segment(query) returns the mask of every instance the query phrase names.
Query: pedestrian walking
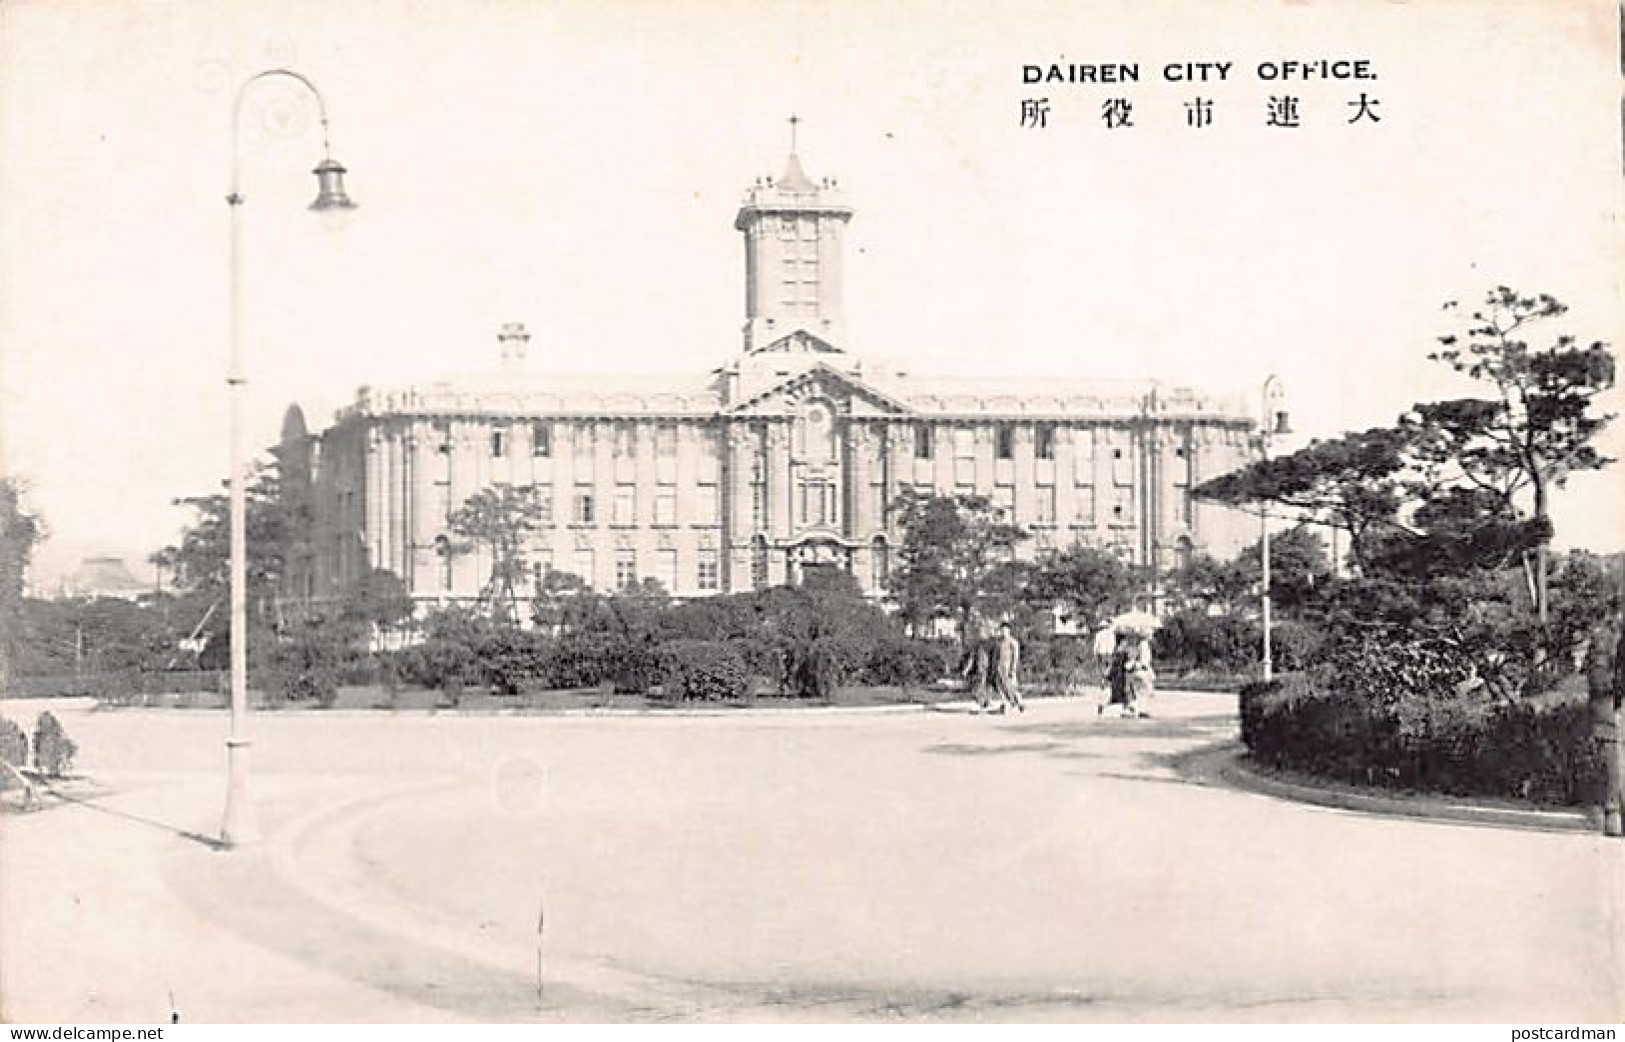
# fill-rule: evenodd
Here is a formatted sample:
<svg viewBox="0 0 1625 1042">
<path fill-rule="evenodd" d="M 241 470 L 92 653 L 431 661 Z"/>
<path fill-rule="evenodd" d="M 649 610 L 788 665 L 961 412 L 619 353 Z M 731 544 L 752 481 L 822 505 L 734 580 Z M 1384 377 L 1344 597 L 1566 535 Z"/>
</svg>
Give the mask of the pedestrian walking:
<svg viewBox="0 0 1625 1042">
<path fill-rule="evenodd" d="M 1001 703 L 998 711 L 1002 713 L 1012 706 L 1016 711 L 1024 713 L 1024 704 L 1019 691 L 1020 644 L 1014 636 L 1012 623 L 1005 621 L 1000 624 L 998 635 L 993 644 L 990 666 L 994 690 L 1001 696 Z"/>
<path fill-rule="evenodd" d="M 1127 714 L 1148 719 L 1150 715 L 1148 708 L 1150 698 L 1154 692 L 1155 675 L 1152 663 L 1152 652 L 1149 637 L 1142 634 L 1131 634 L 1128 639 L 1124 666 L 1127 699 L 1126 710 Z"/>
<path fill-rule="evenodd" d="M 965 650 L 960 672 L 966 681 L 966 689 L 976 703 L 976 712 L 985 712 L 989 707 L 988 687 L 990 680 L 992 648 L 983 631 L 980 617 L 973 612 L 967 619 L 964 636 Z"/>
<path fill-rule="evenodd" d="M 1125 634 L 1113 634 L 1113 649 L 1110 655 L 1105 669 L 1106 699 L 1097 706 L 1097 715 L 1103 715 L 1109 707 L 1118 706 L 1122 712 L 1127 713 L 1129 699 L 1127 673 L 1128 643 Z"/>
</svg>

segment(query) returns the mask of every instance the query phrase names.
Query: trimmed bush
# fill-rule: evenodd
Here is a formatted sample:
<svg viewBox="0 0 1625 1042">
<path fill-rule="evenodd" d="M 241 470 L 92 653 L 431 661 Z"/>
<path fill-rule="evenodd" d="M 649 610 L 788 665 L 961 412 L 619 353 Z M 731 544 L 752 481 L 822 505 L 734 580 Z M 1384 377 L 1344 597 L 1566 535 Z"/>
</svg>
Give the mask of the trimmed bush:
<svg viewBox="0 0 1625 1042">
<path fill-rule="evenodd" d="M 666 680 L 664 689 L 668 697 L 673 699 L 722 701 L 741 699 L 749 690 L 750 674 L 738 653 L 726 643 L 684 640 L 668 642 L 660 648 Z"/>
<path fill-rule="evenodd" d="M 627 645 L 624 640 L 605 633 L 569 634 L 547 644 L 542 654 L 540 675 L 548 687 L 562 689 L 598 687 L 605 682 L 615 680 L 624 663 Z"/>
<path fill-rule="evenodd" d="M 903 687 L 926 685 L 950 672 L 952 664 L 940 643 L 897 637 L 885 637 L 876 643 L 863 667 L 863 678 L 871 684 Z"/>
<path fill-rule="evenodd" d="M 542 675 L 545 653 L 539 638 L 527 632 L 507 627 L 493 627 L 480 635 L 473 647 L 475 668 L 478 682 L 489 687 L 495 695 L 517 696 L 525 683 Z"/>
<path fill-rule="evenodd" d="M 69 737 L 58 719 L 48 711 L 39 714 L 33 738 L 33 748 L 35 767 L 39 772 L 49 777 L 61 777 L 67 773 L 78 750 L 76 744 Z"/>
<path fill-rule="evenodd" d="M 1592 734 L 1588 707 L 1581 702 L 1541 708 L 1525 704 L 1491 702 L 1466 682 L 1467 673 L 1450 655 L 1424 646 L 1389 646 L 1370 644 L 1343 650 L 1323 669 L 1245 685 L 1241 694 L 1241 737 L 1255 759 L 1269 766 L 1291 768 L 1350 783 L 1569 804 L 1594 802 L 1606 770 Z"/>
<path fill-rule="evenodd" d="M 16 768 L 21 769 L 28 765 L 29 741 L 25 731 L 15 722 L 0 717 L 0 759 Z"/>
<path fill-rule="evenodd" d="M 647 642 L 622 644 L 617 650 L 617 661 L 613 681 L 615 693 L 642 695 L 664 680 L 664 671 L 661 657 L 656 646 Z"/>
<path fill-rule="evenodd" d="M 432 638 L 419 644 L 402 649 L 393 658 L 396 673 L 407 683 L 429 689 L 447 691 L 460 690 L 464 685 L 473 682 L 476 668 L 474 654 L 467 646 L 459 642 L 440 638 Z"/>
</svg>

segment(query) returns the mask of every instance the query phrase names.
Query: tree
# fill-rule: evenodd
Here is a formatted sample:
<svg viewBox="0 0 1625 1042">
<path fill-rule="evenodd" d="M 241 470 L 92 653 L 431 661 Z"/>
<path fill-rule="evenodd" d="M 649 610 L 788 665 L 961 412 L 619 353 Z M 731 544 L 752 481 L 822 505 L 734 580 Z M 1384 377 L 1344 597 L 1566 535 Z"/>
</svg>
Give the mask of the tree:
<svg viewBox="0 0 1625 1042">
<path fill-rule="evenodd" d="M 545 508 L 534 486 L 515 486 L 499 483 L 471 495 L 448 519 L 448 529 L 461 539 L 449 545 L 451 553 L 464 553 L 478 549 L 490 554 L 491 572 L 478 601 L 489 608 L 494 618 L 511 623 L 517 619 L 517 587 L 524 577 L 525 569 L 522 552 L 529 536 L 542 524 Z"/>
<path fill-rule="evenodd" d="M 1271 535 L 1270 546 L 1271 579 L 1270 588 L 1272 603 L 1289 615 L 1301 613 L 1315 601 L 1319 592 L 1325 589 L 1333 576 L 1325 543 L 1309 526 L 1300 524 L 1283 532 Z M 1262 555 L 1261 540 L 1245 548 L 1234 563 L 1235 573 L 1251 587 L 1262 580 Z"/>
<path fill-rule="evenodd" d="M 1463 374 L 1493 386 L 1496 395 L 1488 399 L 1465 399 L 1417 407 L 1412 422 L 1428 435 L 1418 440 L 1421 456 L 1436 467 L 1451 471 L 1444 479 L 1465 482 L 1508 503 L 1527 492 L 1533 521 L 1541 528 L 1532 556 L 1532 585 L 1537 617 L 1543 625 L 1549 617 L 1550 494 L 1574 472 L 1600 469 L 1611 461 L 1598 452 L 1592 442 L 1613 417 L 1592 412 L 1595 397 L 1615 384 L 1615 358 L 1602 341 L 1579 348 L 1574 337 L 1562 333 L 1545 349 L 1532 349 L 1524 338 L 1528 326 L 1564 315 L 1568 308 L 1549 295 L 1524 296 L 1503 285 L 1490 292 L 1482 309 L 1472 312 L 1464 333 L 1438 337 L 1444 349 L 1429 355 Z"/>
<path fill-rule="evenodd" d="M 414 602 L 403 581 L 393 572 L 385 569 L 373 568 L 345 592 L 340 614 L 346 621 L 366 623 L 385 631 L 391 630 L 411 619 L 414 613 Z"/>
<path fill-rule="evenodd" d="M 246 601 L 250 618 L 264 624 L 281 624 L 279 594 L 287 575 L 289 560 L 306 541 L 311 522 L 302 509 L 291 505 L 283 495 L 279 465 L 261 461 L 245 488 Z M 183 531 L 181 540 L 151 555 L 151 561 L 167 570 L 178 590 L 209 595 L 210 601 L 226 597 L 229 585 L 230 539 L 229 494 L 218 494 L 185 498 L 175 501 L 194 510 L 194 521 Z M 220 613 L 219 628 L 225 625 L 224 613 Z"/>
<path fill-rule="evenodd" d="M 1035 571 L 1033 593 L 1048 605 L 1060 608 L 1064 616 L 1093 628 L 1105 619 L 1131 607 L 1139 584 L 1133 568 L 1116 555 L 1093 547 L 1075 545 L 1044 559 Z"/>
<path fill-rule="evenodd" d="M 9 691 L 14 659 L 22 632 L 22 594 L 25 577 L 34 547 L 43 535 L 43 527 L 37 518 L 22 508 L 21 500 L 23 491 L 18 482 L 8 478 L 0 478 L 0 695 Z"/>
<path fill-rule="evenodd" d="M 983 610 L 1000 594 L 994 580 L 999 577 L 1000 565 L 1013 559 L 1015 548 L 1029 533 L 1004 521 L 988 497 L 972 494 L 924 495 L 908 489 L 895 501 L 904 535 L 898 552 L 899 564 L 888 577 L 888 591 L 910 626 L 917 630 L 932 618 L 954 619 L 964 640 L 973 614 Z"/>
<path fill-rule="evenodd" d="M 1195 553 L 1163 576 L 1164 593 L 1176 608 L 1229 612 L 1235 610 L 1253 593 L 1259 580 L 1259 569 L 1239 560 L 1221 561 L 1206 553 Z"/>
<path fill-rule="evenodd" d="M 1363 551 L 1372 532 L 1399 524 L 1408 489 L 1409 451 L 1416 432 L 1398 427 L 1378 427 L 1328 440 L 1318 440 L 1292 454 L 1256 460 L 1233 472 L 1208 480 L 1191 491 L 1194 496 L 1235 506 L 1256 509 L 1266 505 L 1282 516 L 1304 523 L 1338 527 L 1348 532 L 1356 567 L 1363 566 Z"/>
</svg>

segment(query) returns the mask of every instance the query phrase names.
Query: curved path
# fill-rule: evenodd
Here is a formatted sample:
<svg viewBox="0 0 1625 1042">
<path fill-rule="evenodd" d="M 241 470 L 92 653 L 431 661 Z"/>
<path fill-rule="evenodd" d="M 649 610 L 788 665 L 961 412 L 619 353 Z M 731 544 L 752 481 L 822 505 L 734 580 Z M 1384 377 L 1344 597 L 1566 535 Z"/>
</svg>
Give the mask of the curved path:
<svg viewBox="0 0 1625 1042">
<path fill-rule="evenodd" d="M 117 791 L 98 801 L 7 821 L 0 900 L 37 911 L 0 934 L 8 952 L 38 950 L 46 933 L 102 951 L 147 950 L 148 980 L 67 982 L 30 964 L 0 980 L 9 1015 L 60 1020 L 154 1019 L 130 1007 L 176 976 L 191 1019 L 294 1020 L 890 1020 L 1617 1020 L 1622 1011 L 1619 939 L 1625 876 L 1618 845 L 1597 837 L 1443 825 L 1339 812 L 1206 785 L 1178 770 L 1181 759 L 1234 734 L 1233 701 L 1222 696 L 1165 694 L 1153 721 L 1102 720 L 1083 702 L 1039 701 L 1022 717 L 980 717 L 958 712 L 745 713 L 729 716 L 463 717 L 291 714 L 258 717 L 254 772 L 269 839 L 258 850 L 219 854 L 176 833 L 209 830 L 218 807 L 220 714 L 80 713 L 68 719 L 90 769 Z M 123 926 L 75 913 L 66 892 L 141 909 Z M 122 865 L 115 878 L 86 870 L 74 850 L 99 851 Z M 536 992 L 536 917 L 545 905 L 542 994 Z"/>
</svg>

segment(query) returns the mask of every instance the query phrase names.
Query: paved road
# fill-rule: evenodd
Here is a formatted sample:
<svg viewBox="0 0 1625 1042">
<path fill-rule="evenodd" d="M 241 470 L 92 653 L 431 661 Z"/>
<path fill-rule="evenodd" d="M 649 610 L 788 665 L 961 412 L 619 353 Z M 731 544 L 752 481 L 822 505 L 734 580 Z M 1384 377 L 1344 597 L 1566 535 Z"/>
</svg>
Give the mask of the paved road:
<svg viewBox="0 0 1625 1042">
<path fill-rule="evenodd" d="M 186 1020 L 1325 1020 L 1570 1021 L 1620 1018 L 1625 859 L 1617 842 L 1591 837 L 1385 819 L 1294 804 L 1203 783 L 1200 750 L 1234 734 L 1233 702 L 1221 696 L 1163 694 L 1155 721 L 1101 720 L 1082 702 L 1040 702 L 1017 718 L 928 711 L 735 714 L 691 717 L 457 717 L 290 714 L 257 717 L 254 778 L 268 840 L 253 850 L 219 854 L 186 834 L 214 832 L 222 793 L 222 714 L 70 711 L 65 718 L 105 796 L 0 824 L 0 991 L 8 1020 L 164 1020 L 171 994 Z M 536 993 L 536 916 L 545 908 L 542 995 Z"/>
</svg>

